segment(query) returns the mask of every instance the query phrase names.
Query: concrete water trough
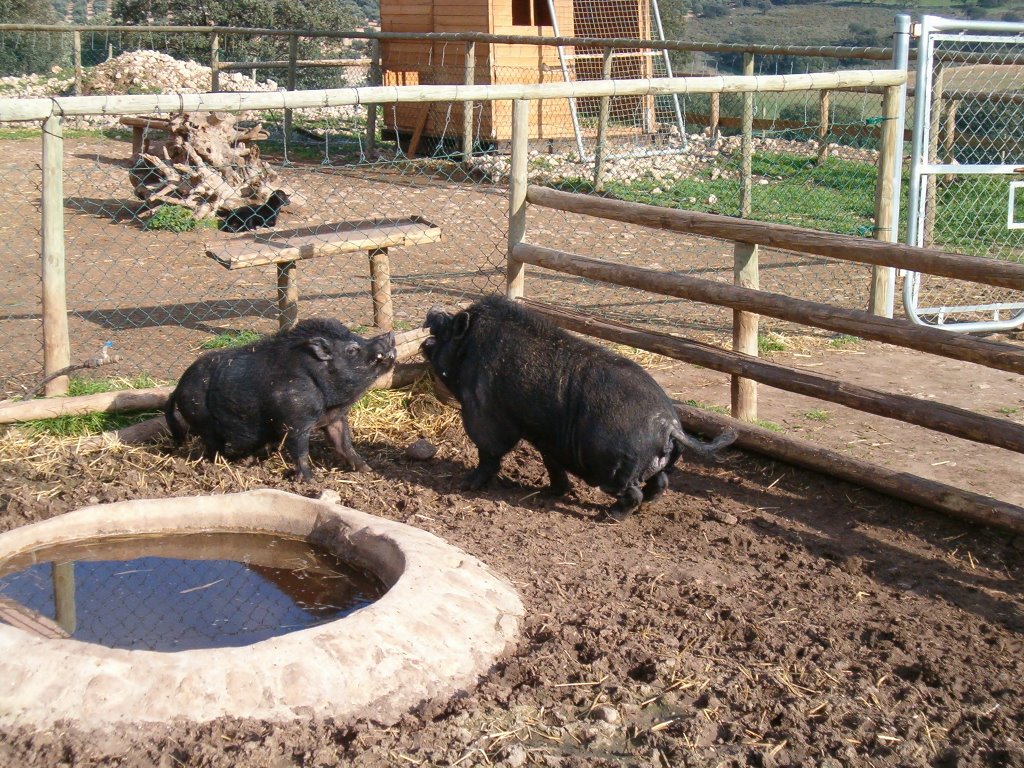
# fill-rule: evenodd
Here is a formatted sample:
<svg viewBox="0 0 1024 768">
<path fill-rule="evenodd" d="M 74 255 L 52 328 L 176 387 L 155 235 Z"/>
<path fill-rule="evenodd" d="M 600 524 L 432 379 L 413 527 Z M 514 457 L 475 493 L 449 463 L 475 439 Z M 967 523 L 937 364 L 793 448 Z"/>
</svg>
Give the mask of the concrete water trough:
<svg viewBox="0 0 1024 768">
<path fill-rule="evenodd" d="M 226 715 L 280 721 L 317 716 L 343 721 L 364 718 L 389 724 L 423 700 L 443 698 L 472 686 L 516 640 L 524 609 L 514 589 L 479 561 L 427 532 L 339 505 L 328 499 L 311 499 L 279 491 L 261 490 L 235 494 L 133 501 L 92 506 L 0 535 L 0 564 L 44 547 L 90 539 L 211 532 L 257 533 L 303 539 L 376 576 L 387 590 L 377 601 L 340 618 L 245 645 L 174 651 L 129 650 L 32 632 L 0 622 L 0 725 L 48 728 L 62 720 L 91 730 L 129 723 L 209 720 Z"/>
</svg>

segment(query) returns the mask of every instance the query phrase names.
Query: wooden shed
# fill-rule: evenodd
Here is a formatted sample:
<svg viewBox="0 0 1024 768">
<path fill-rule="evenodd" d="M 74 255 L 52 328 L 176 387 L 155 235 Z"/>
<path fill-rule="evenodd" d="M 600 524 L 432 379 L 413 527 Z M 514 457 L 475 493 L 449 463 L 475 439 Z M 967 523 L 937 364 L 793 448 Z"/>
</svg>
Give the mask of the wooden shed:
<svg viewBox="0 0 1024 768">
<path fill-rule="evenodd" d="M 382 32 L 481 32 L 500 35 L 554 36 L 556 27 L 560 36 L 650 38 L 650 0 L 427 0 L 380 0 Z M 579 49 L 562 47 L 562 60 L 555 45 L 475 44 L 474 84 L 494 84 L 564 82 L 567 73 L 570 80 L 598 79 L 601 75 L 601 48 Z M 457 84 L 465 82 L 465 43 L 381 40 L 381 60 L 385 85 Z M 462 104 L 403 104 L 384 106 L 384 127 L 404 137 L 455 138 L 461 135 Z M 535 103 L 529 118 L 532 139 L 568 139 L 574 136 L 572 107 L 566 98 Z M 474 131 L 478 141 L 500 143 L 511 139 L 511 104 L 508 100 L 474 104 Z M 641 55 L 616 57 L 612 77 L 648 77 L 651 73 L 651 56 Z M 595 105 L 575 103 L 579 117 L 597 109 Z"/>
</svg>

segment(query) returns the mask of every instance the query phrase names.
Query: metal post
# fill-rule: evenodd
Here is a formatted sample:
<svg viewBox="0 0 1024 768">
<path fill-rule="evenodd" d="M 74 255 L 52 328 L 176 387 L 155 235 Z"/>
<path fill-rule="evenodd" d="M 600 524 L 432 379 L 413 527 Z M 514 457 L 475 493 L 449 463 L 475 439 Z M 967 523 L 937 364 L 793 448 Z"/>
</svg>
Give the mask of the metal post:
<svg viewBox="0 0 1024 768">
<path fill-rule="evenodd" d="M 42 132 L 42 192 L 41 196 L 42 300 L 44 361 L 44 375 L 48 376 L 70 364 L 70 349 L 67 313 L 64 230 L 63 157 L 63 117 L 52 115 L 44 121 Z M 68 376 L 60 376 L 48 382 L 45 386 L 46 396 L 67 394 Z"/>
<path fill-rule="evenodd" d="M 82 74 L 83 76 L 82 63 L 81 34 L 79 30 L 75 30 L 73 34 L 73 55 L 74 81 L 73 92 L 75 96 L 81 95 L 82 87 Z"/>
<path fill-rule="evenodd" d="M 569 96 L 568 100 L 580 163 L 584 161 L 585 154 L 575 97 Z M 567 83 L 571 82 L 565 58 L 563 47 L 559 44 L 556 48 L 564 81 Z M 548 9 L 551 17 L 553 33 L 556 37 L 560 36 L 559 27 L 554 5 L 554 0 L 547 0 Z"/>
<path fill-rule="evenodd" d="M 511 161 L 509 195 L 509 225 L 506 282 L 506 296 L 511 299 L 519 298 L 524 295 L 525 281 L 525 265 L 513 258 L 513 250 L 515 246 L 524 241 L 526 228 L 526 191 L 528 179 L 527 169 L 530 101 L 520 99 L 513 102 L 511 146 Z"/>
<path fill-rule="evenodd" d="M 474 140 L 473 119 L 474 105 L 472 101 L 463 102 L 463 123 L 462 156 L 463 162 L 468 164 L 472 156 Z M 469 40 L 465 45 L 464 80 L 464 85 L 471 86 L 475 83 L 475 43 Z"/>
<path fill-rule="evenodd" d="M 603 190 L 603 180 L 606 152 L 606 136 L 610 107 L 610 96 L 601 96 L 600 100 L 598 129 L 595 147 L 594 189 L 599 192 Z M 602 68 L 602 80 L 610 80 L 612 73 L 613 48 L 609 46 L 604 49 Z"/>
<path fill-rule="evenodd" d="M 745 218 L 750 216 L 751 209 L 752 179 L 752 133 L 753 111 L 753 91 L 745 91 L 743 95 L 741 161 L 740 216 Z M 743 76 L 754 76 L 754 53 L 744 52 Z"/>
<path fill-rule="evenodd" d="M 678 94 L 673 94 L 673 99 L 677 128 L 683 146 L 687 146 L 687 137 Z M 660 9 L 658 0 L 651 0 L 651 7 L 655 22 L 659 40 L 665 41 L 665 36 L 660 13 Z M 662 49 L 667 77 L 674 77 L 669 53 L 667 49 Z"/>
<path fill-rule="evenodd" d="M 378 109 L 376 104 L 367 104 L 366 141 L 366 153 L 370 160 L 374 160 L 377 128 L 377 119 Z M 371 43 L 370 62 L 368 74 L 370 87 L 379 86 L 382 82 L 381 53 L 379 40 L 373 39 Z"/>
<path fill-rule="evenodd" d="M 293 34 L 289 36 L 289 57 L 286 84 L 286 90 L 290 91 L 294 91 L 296 87 L 296 65 L 298 54 L 298 36 Z M 292 109 L 284 109 L 284 131 L 285 153 L 285 161 L 287 164 L 287 145 L 292 133 Z"/>
<path fill-rule="evenodd" d="M 891 205 L 890 242 L 899 242 L 901 202 L 902 172 L 903 166 L 905 122 L 908 82 L 906 81 L 898 88 L 898 99 L 893 129 L 895 136 L 895 172 L 893 176 L 891 194 Z M 897 14 L 896 19 L 896 29 L 894 37 L 893 68 L 908 73 L 911 29 L 911 17 L 907 14 Z M 897 270 L 891 269 L 888 273 L 889 286 L 887 290 L 888 304 L 885 309 L 885 316 L 891 318 L 894 314 L 896 276 Z"/>
<path fill-rule="evenodd" d="M 219 79 L 219 33 L 213 33 L 211 37 L 210 48 L 211 87 L 211 92 L 217 92 L 220 90 Z"/>
</svg>

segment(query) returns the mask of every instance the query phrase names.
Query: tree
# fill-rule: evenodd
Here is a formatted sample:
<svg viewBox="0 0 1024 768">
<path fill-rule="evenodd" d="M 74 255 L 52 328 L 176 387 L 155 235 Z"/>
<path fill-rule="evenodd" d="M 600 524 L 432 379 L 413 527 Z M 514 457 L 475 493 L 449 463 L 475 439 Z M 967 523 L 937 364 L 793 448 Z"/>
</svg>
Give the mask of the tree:
<svg viewBox="0 0 1024 768">
<path fill-rule="evenodd" d="M 7 33 L 0 51 L 0 74 L 13 75 L 47 72 L 53 65 L 70 63 L 70 56 L 65 55 L 63 36 L 52 34 L 30 33 Z M 51 2 L 47 0 L 0 0 L 0 18 L 6 23 L 24 23 L 55 24 L 59 20 Z"/>
</svg>

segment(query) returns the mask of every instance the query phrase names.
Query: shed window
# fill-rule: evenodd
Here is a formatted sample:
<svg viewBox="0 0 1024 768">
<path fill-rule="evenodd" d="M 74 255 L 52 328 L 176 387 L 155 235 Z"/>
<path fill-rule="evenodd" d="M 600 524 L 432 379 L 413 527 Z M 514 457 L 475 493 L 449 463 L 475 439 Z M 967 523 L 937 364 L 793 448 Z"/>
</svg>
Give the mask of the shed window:
<svg viewBox="0 0 1024 768">
<path fill-rule="evenodd" d="M 516 26 L 553 26 L 548 0 L 512 0 L 512 23 Z"/>
</svg>

